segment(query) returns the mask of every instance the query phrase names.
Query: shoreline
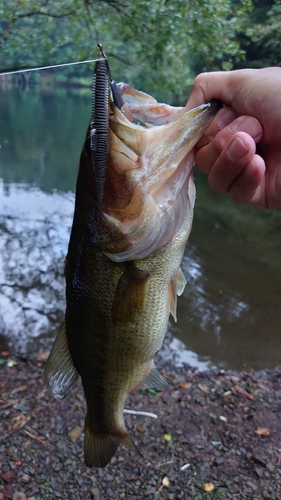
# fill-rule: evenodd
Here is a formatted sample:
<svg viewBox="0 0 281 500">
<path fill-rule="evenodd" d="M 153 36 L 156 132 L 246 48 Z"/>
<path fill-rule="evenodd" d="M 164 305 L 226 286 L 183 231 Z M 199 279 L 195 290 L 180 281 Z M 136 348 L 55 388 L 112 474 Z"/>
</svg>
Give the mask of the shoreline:
<svg viewBox="0 0 281 500">
<path fill-rule="evenodd" d="M 4 354 L 0 358 L 0 500 L 40 500 L 61 498 L 74 500 L 139 499 L 195 500 L 228 499 L 281 499 L 281 367 L 271 370 L 240 372 L 212 369 L 201 372 L 188 366 L 177 368 L 168 362 L 160 361 L 160 371 L 170 384 L 169 388 L 163 392 L 139 390 L 129 396 L 126 405 L 127 409 L 157 414 L 157 419 L 136 415 L 124 415 L 127 429 L 143 456 L 138 456 L 121 446 L 105 469 L 87 469 L 84 463 L 83 452 L 83 429 L 85 413 L 85 403 L 80 381 L 78 381 L 64 400 L 54 400 L 43 383 L 43 373 L 46 355 L 41 354 L 36 357 Z M 16 496 L 21 491 L 24 496 Z"/>
</svg>

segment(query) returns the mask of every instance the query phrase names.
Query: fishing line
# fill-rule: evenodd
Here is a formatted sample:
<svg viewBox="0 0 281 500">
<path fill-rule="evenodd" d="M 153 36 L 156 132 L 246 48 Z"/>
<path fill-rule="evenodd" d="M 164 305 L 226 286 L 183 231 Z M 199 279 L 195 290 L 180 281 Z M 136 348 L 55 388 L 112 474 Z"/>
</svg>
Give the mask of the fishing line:
<svg viewBox="0 0 281 500">
<path fill-rule="evenodd" d="M 69 66 L 74 65 L 84 64 L 88 63 L 95 62 L 101 59 L 102 58 L 98 58 L 96 59 L 92 59 L 86 60 L 67 63 L 64 63 L 46 66 L 28 68 L 24 68 L 15 70 L 11 70 L 1 71 L 0 69 L 0 76 L 5 75 L 10 75 L 22 73 L 26 72 L 30 72 L 39 70 L 43 70 L 56 68 Z"/>
</svg>

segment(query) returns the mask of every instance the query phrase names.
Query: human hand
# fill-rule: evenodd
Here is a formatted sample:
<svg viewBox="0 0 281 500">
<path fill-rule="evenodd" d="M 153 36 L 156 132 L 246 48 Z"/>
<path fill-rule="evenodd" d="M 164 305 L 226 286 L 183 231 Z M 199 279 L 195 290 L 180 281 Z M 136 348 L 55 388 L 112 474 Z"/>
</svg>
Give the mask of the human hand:
<svg viewBox="0 0 281 500">
<path fill-rule="evenodd" d="M 212 189 L 218 192 L 228 192 L 234 200 L 245 203 L 253 203 L 269 209 L 281 208 L 281 68 L 250 69 L 225 72 L 203 73 L 195 79 L 190 97 L 187 103 L 188 110 L 212 99 L 219 99 L 225 105 L 218 113 L 206 132 L 196 146 L 196 166 L 203 172 L 208 174 L 208 181 Z"/>
</svg>

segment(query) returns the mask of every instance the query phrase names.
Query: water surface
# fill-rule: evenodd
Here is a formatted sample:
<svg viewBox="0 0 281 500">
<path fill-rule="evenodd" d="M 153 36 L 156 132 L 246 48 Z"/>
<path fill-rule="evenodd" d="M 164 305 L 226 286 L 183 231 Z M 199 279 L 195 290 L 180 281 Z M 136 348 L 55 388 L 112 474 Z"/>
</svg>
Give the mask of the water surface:
<svg viewBox="0 0 281 500">
<path fill-rule="evenodd" d="M 0 91 L 0 299 L 0 348 L 9 347 L 13 351 L 31 352 L 39 350 L 49 350 L 56 331 L 63 318 L 64 304 L 64 288 L 63 269 L 73 212 L 75 183 L 80 153 L 90 114 L 90 90 L 81 94 L 63 90 L 43 89 L 37 86 L 24 92 L 14 89 Z M 171 320 L 167 340 L 162 351 L 164 355 L 179 364 L 185 361 L 202 369 L 210 364 L 228 368 L 270 368 L 280 364 L 281 342 L 281 211 L 267 212 L 260 209 L 236 204 L 224 196 L 218 196 L 208 188 L 205 177 L 196 173 L 197 197 L 193 230 L 184 256 L 183 267 L 188 283 L 183 296 L 178 299 L 178 322 Z"/>
</svg>

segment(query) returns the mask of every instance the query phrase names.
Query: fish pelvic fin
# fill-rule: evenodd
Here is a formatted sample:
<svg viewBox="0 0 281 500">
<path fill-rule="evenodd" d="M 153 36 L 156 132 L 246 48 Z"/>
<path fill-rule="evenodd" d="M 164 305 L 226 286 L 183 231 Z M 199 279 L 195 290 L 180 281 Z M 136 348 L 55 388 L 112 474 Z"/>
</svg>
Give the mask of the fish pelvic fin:
<svg viewBox="0 0 281 500">
<path fill-rule="evenodd" d="M 88 467 L 105 467 L 109 462 L 120 444 L 126 445 L 131 450 L 140 455 L 140 453 L 130 437 L 125 430 L 121 430 L 113 434 L 97 432 L 93 431 L 87 423 L 87 419 L 86 418 L 85 429 L 84 450 L 85 462 Z"/>
<path fill-rule="evenodd" d="M 44 376 L 46 384 L 57 398 L 64 398 L 69 391 L 79 375 L 74 365 L 69 349 L 66 333 L 65 321 L 61 327 L 58 333 L 47 361 L 44 372 Z"/>
</svg>

